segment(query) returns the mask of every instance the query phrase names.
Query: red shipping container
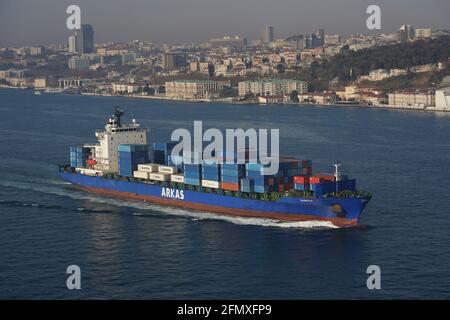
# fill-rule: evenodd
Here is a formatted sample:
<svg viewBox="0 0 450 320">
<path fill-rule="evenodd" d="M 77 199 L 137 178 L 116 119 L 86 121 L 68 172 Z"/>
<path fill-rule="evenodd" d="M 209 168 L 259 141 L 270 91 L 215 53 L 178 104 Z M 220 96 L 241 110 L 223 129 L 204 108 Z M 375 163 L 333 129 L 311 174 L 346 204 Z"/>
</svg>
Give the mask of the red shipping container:
<svg viewBox="0 0 450 320">
<path fill-rule="evenodd" d="M 324 181 L 322 177 L 318 176 L 311 176 L 309 181 L 311 185 L 312 184 L 315 184 L 320 183 Z"/>
<path fill-rule="evenodd" d="M 304 184 L 308 182 L 309 182 L 309 177 L 307 176 L 294 176 L 294 183 L 297 184 Z"/>
<path fill-rule="evenodd" d="M 311 176 L 309 181 L 310 181 L 311 184 L 316 184 L 322 182 L 335 182 L 335 177 L 331 175 L 314 175 L 316 176 Z"/>
<path fill-rule="evenodd" d="M 222 182 L 221 185 L 221 189 L 225 190 L 234 191 L 238 191 L 240 190 L 239 185 L 238 183 L 230 183 Z"/>
</svg>

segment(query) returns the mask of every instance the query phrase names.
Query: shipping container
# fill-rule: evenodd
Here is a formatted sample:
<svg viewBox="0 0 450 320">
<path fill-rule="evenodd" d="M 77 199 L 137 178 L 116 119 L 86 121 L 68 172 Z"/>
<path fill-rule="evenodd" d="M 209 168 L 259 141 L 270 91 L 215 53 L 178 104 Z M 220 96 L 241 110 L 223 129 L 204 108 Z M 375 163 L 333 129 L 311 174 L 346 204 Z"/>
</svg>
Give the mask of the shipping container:
<svg viewBox="0 0 450 320">
<path fill-rule="evenodd" d="M 184 183 L 185 179 L 183 175 L 179 174 L 172 174 L 171 177 L 171 181 L 174 182 L 180 183 Z"/>
<path fill-rule="evenodd" d="M 168 181 L 170 179 L 170 175 L 161 173 L 150 173 L 149 179 L 150 178 L 151 180 L 160 181 Z"/>
<path fill-rule="evenodd" d="M 242 177 L 236 176 L 229 176 L 223 175 L 221 176 L 221 180 L 222 182 L 235 183 L 239 183 L 241 178 Z"/>
<path fill-rule="evenodd" d="M 202 186 L 204 187 L 218 189 L 220 186 L 218 181 L 204 180 L 202 180 Z"/>
<path fill-rule="evenodd" d="M 144 179 L 148 180 L 149 178 L 150 173 L 149 172 L 139 171 L 133 171 L 133 177 L 136 178 Z"/>
<path fill-rule="evenodd" d="M 239 183 L 233 183 L 221 182 L 220 185 L 221 189 L 225 190 L 234 191 L 238 191 L 240 190 Z"/>
<path fill-rule="evenodd" d="M 240 180 L 241 184 L 241 191 L 246 192 L 254 192 L 254 180 L 250 178 L 244 178 Z"/>
<path fill-rule="evenodd" d="M 298 184 L 302 184 L 309 183 L 310 179 L 309 178 L 311 177 L 307 176 L 296 176 L 292 177 L 294 178 L 294 183 Z"/>
<path fill-rule="evenodd" d="M 158 164 L 146 163 L 148 164 L 138 164 L 138 171 L 145 172 L 150 172 L 148 173 L 154 172 L 158 172 Z"/>
<path fill-rule="evenodd" d="M 185 184 L 199 186 L 201 185 L 201 181 L 198 177 L 197 179 L 195 178 L 189 178 L 185 177 L 184 182 Z"/>
<path fill-rule="evenodd" d="M 133 171 L 137 171 L 136 170 L 139 164 L 145 164 L 149 162 L 148 151 L 148 145 L 128 144 L 122 144 L 118 146 L 119 154 L 118 158 L 119 166 L 119 175 L 127 177 L 133 177 Z"/>
<path fill-rule="evenodd" d="M 158 167 L 158 171 L 161 173 L 172 174 L 176 173 L 176 169 L 174 167 L 159 165 Z"/>
</svg>

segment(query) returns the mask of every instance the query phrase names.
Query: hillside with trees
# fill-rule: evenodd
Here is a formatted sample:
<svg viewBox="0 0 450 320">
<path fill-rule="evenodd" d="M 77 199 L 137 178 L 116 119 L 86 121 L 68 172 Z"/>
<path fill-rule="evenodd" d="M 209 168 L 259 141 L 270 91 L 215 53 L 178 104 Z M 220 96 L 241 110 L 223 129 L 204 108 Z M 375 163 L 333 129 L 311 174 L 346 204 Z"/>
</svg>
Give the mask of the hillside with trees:
<svg viewBox="0 0 450 320">
<path fill-rule="evenodd" d="M 446 61 L 450 58 L 450 36 L 446 36 L 433 39 L 421 40 L 405 43 L 399 43 L 391 45 L 385 45 L 361 50 L 356 52 L 352 51 L 332 57 L 331 59 L 313 63 L 306 78 L 310 78 L 317 89 L 325 89 L 331 80 L 338 78 L 340 83 L 344 83 L 356 80 L 359 76 L 368 74 L 371 70 L 380 69 L 390 69 L 397 68 L 404 69 L 416 66 Z M 409 80 L 415 76 L 409 75 Z M 441 75 L 448 74 L 448 70 Z M 400 84 L 402 79 L 397 79 Z M 432 79 L 436 82 L 440 79 Z"/>
</svg>

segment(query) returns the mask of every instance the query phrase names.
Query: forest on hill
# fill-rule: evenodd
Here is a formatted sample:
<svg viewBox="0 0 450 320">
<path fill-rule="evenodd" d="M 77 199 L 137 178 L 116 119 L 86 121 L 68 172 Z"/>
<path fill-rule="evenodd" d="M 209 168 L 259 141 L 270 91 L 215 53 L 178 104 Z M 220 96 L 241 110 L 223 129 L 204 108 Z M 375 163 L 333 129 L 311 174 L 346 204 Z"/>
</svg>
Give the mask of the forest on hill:
<svg viewBox="0 0 450 320">
<path fill-rule="evenodd" d="M 337 78 L 342 83 L 354 81 L 361 75 L 367 75 L 371 70 L 382 69 L 391 69 L 396 68 L 405 69 L 416 66 L 446 61 L 450 58 L 450 36 L 443 36 L 438 38 L 404 43 L 398 43 L 391 45 L 378 46 L 358 51 L 352 51 L 332 57 L 331 59 L 313 63 L 310 68 L 308 76 L 311 80 L 317 89 L 323 89 L 327 87 L 330 81 Z M 448 74 L 448 68 L 446 72 L 442 72 L 442 76 Z M 433 81 L 440 81 L 434 77 Z"/>
</svg>

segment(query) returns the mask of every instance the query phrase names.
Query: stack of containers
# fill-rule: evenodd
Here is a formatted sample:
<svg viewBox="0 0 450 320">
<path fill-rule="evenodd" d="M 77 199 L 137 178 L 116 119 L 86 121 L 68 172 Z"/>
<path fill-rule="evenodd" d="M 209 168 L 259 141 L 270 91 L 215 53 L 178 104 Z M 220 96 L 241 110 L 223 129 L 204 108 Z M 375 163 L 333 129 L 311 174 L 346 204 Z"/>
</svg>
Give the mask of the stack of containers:
<svg viewBox="0 0 450 320">
<path fill-rule="evenodd" d="M 239 191 L 241 184 L 241 179 L 245 178 L 245 164 L 231 164 L 223 163 L 221 169 L 221 188 L 225 190 L 235 191 Z M 245 184 L 249 186 L 249 188 L 245 188 L 246 190 L 250 188 L 249 182 Z M 246 192 L 250 192 L 251 191 L 240 190 Z"/>
<path fill-rule="evenodd" d="M 294 189 L 297 190 L 305 191 L 310 190 L 309 183 L 309 176 L 294 176 Z"/>
<path fill-rule="evenodd" d="M 290 190 L 294 188 L 294 177 L 300 174 L 301 170 L 301 162 L 294 158 L 280 158 L 279 163 L 279 170 L 276 176 L 278 180 L 275 186 L 275 191 L 282 192 Z"/>
<path fill-rule="evenodd" d="M 312 161 L 310 160 L 301 160 L 302 165 L 301 172 L 299 172 L 299 175 L 303 175 L 310 176 L 312 175 Z"/>
<path fill-rule="evenodd" d="M 202 166 L 202 186 L 205 187 L 218 189 L 220 187 L 221 173 L 221 164 L 217 163 L 217 161 L 213 159 L 208 159 L 210 160 L 204 160 Z"/>
<path fill-rule="evenodd" d="M 254 188 L 255 186 L 254 180 L 251 178 L 246 177 L 248 178 L 243 178 L 239 181 L 241 181 L 241 185 L 240 189 L 242 192 L 246 192 L 251 193 L 255 192 Z"/>
<path fill-rule="evenodd" d="M 244 166 L 246 166 L 246 177 L 248 180 L 248 185 L 250 188 L 250 180 L 252 180 L 254 185 L 253 188 L 253 192 L 258 193 L 266 193 L 274 191 L 274 186 L 277 181 L 274 176 L 264 175 L 262 174 L 264 165 L 257 163 L 248 163 Z M 246 184 L 247 184 L 247 181 L 240 181 Z"/>
<path fill-rule="evenodd" d="M 85 147 L 79 146 L 71 146 L 70 149 L 70 166 L 74 168 L 82 168 L 86 167 L 86 162 L 89 157 L 90 153 L 90 149 Z"/>
<path fill-rule="evenodd" d="M 187 184 L 191 185 L 200 186 L 201 185 L 202 169 L 202 165 L 198 164 L 185 164 L 183 165 L 184 183 Z"/>
<path fill-rule="evenodd" d="M 145 164 L 138 164 L 137 167 L 137 171 L 134 171 L 133 173 L 133 177 L 147 180 L 150 179 L 150 173 L 158 172 L 158 166 L 157 164 L 147 163 Z"/>
<path fill-rule="evenodd" d="M 171 154 L 173 147 L 178 143 L 176 142 L 170 142 L 168 143 L 153 143 L 153 162 L 159 164 L 165 165 L 169 165 L 171 161 Z"/>
<path fill-rule="evenodd" d="M 121 144 L 118 148 L 119 156 L 118 160 L 119 164 L 119 175 L 126 177 L 133 177 L 133 171 L 136 171 L 138 164 L 144 164 L 149 162 L 148 151 L 148 145 L 136 144 Z"/>
</svg>

